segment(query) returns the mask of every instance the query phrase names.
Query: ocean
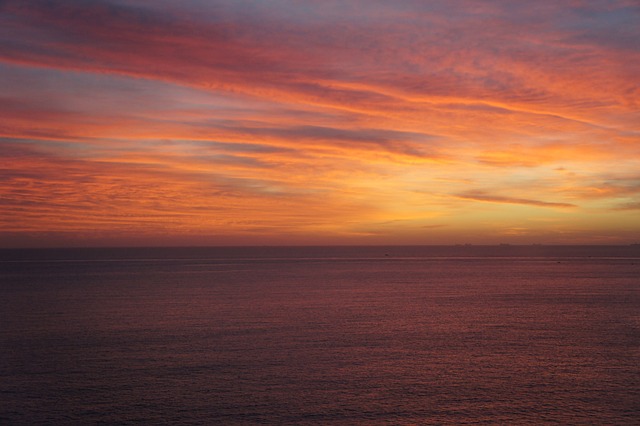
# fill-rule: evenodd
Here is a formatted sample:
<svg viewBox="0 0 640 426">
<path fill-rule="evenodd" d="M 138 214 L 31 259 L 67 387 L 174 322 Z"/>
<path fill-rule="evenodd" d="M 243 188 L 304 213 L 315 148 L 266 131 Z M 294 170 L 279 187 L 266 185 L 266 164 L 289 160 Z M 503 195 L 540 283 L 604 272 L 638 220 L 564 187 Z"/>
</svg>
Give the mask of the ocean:
<svg viewBox="0 0 640 426">
<path fill-rule="evenodd" d="M 0 250 L 0 424 L 187 424 L 252 425 L 555 424 L 640 425 L 640 247 L 502 246 L 430 247 L 259 247 Z"/>
</svg>

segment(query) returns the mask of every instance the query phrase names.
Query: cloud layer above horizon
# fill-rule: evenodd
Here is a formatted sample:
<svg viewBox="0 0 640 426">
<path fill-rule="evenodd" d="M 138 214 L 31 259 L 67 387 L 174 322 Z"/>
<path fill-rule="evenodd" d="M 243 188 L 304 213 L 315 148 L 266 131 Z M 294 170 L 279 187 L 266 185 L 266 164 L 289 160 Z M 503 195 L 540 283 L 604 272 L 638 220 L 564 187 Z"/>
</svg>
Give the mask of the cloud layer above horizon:
<svg viewBox="0 0 640 426">
<path fill-rule="evenodd" d="M 0 9 L 0 246 L 120 245 L 333 244 L 566 243 L 627 243 L 640 241 L 640 23 L 640 4 L 636 1 L 541 1 L 533 3 L 506 1 L 329 0 L 320 2 L 285 0 L 168 1 L 124 0 L 3 0 Z"/>
</svg>

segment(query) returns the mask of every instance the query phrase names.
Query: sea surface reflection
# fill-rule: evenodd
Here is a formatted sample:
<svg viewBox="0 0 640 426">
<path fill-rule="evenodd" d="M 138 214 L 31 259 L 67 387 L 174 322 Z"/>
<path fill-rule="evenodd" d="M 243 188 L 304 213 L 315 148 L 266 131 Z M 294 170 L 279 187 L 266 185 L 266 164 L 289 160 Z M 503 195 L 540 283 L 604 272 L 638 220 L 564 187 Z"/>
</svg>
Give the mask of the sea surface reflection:
<svg viewBox="0 0 640 426">
<path fill-rule="evenodd" d="M 312 248 L 182 249 L 4 252 L 0 267 L 0 423 L 6 424 L 128 422 L 210 424 L 472 424 L 487 423 L 640 424 L 640 256 L 631 249 L 612 252 L 554 248 L 521 254 L 508 248 L 395 248 Z"/>
</svg>

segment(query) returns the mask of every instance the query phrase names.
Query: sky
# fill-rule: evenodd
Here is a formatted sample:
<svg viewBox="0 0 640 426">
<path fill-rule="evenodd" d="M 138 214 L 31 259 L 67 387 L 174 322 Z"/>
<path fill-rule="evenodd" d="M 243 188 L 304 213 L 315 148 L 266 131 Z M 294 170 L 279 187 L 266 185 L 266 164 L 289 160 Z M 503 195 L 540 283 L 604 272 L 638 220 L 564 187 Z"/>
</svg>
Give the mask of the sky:
<svg viewBox="0 0 640 426">
<path fill-rule="evenodd" d="M 640 242 L 640 5 L 637 0 L 543 0 L 532 2 L 497 0 L 223 0 L 0 0 L 0 247 L 195 245 L 441 244 L 626 244 Z"/>
</svg>

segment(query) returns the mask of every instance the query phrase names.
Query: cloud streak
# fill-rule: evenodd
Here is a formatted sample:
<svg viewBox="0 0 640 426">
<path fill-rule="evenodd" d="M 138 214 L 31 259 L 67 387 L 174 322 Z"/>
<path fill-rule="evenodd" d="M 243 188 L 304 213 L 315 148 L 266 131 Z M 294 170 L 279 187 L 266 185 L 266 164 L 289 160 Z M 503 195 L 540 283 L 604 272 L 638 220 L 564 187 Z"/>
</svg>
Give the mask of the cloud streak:
<svg viewBox="0 0 640 426">
<path fill-rule="evenodd" d="M 570 208 L 577 207 L 573 204 L 567 203 L 550 202 L 537 200 L 519 198 L 504 196 L 493 195 L 480 191 L 470 191 L 465 193 L 456 194 L 456 197 L 463 199 L 483 202 L 513 204 L 526 205 L 540 207 L 565 208 Z"/>
</svg>

